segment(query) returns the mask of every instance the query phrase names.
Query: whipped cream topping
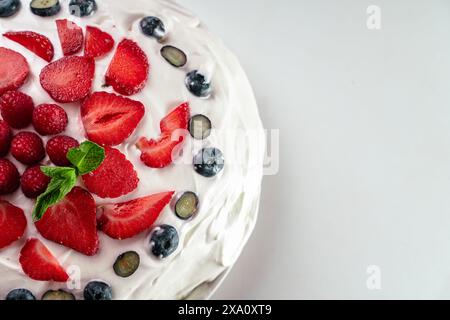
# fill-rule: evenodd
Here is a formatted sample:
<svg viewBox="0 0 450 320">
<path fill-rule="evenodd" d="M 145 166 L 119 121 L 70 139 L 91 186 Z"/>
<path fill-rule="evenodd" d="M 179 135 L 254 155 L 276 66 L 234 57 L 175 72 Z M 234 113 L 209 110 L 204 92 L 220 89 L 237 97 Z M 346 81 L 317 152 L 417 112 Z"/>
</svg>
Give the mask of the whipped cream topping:
<svg viewBox="0 0 450 320">
<path fill-rule="evenodd" d="M 253 93 L 248 81 L 236 58 L 201 23 L 199 19 L 174 2 L 167 0 L 97 0 L 98 10 L 93 16 L 80 18 L 70 15 L 67 0 L 60 0 L 62 9 L 58 15 L 46 19 L 33 15 L 25 3 L 19 13 L 12 17 L 0 19 L 0 32 L 29 30 L 41 33 L 50 38 L 55 48 L 55 60 L 63 56 L 56 29 L 55 19 L 68 18 L 83 28 L 87 25 L 96 26 L 112 35 L 116 44 L 125 37 L 136 41 L 148 56 L 151 66 L 149 81 L 142 92 L 129 98 L 143 102 L 146 108 L 146 114 L 136 131 L 127 141 L 118 147 L 134 165 L 140 179 L 139 187 L 133 192 L 119 199 L 102 199 L 95 197 L 98 205 L 125 201 L 155 193 L 172 190 L 177 192 L 194 191 L 200 198 L 200 210 L 192 220 L 185 221 L 178 219 L 169 205 L 165 208 L 156 224 L 170 224 L 179 231 L 180 243 L 176 252 L 166 259 L 160 261 L 151 255 L 149 245 L 149 231 L 124 241 L 113 240 L 99 231 L 100 251 L 95 257 L 88 257 L 43 238 L 37 231 L 31 218 L 34 201 L 26 198 L 20 190 L 3 198 L 24 210 L 28 220 L 27 230 L 23 238 L 0 251 L 0 300 L 4 298 L 9 291 L 16 288 L 30 289 L 38 299 L 49 289 L 63 289 L 74 293 L 77 299 L 82 299 L 84 286 L 91 280 L 102 280 L 112 287 L 114 299 L 196 299 L 209 297 L 235 262 L 254 227 L 258 209 L 261 181 L 263 173 L 264 135 Z M 183 150 L 183 157 L 170 167 L 160 170 L 148 168 L 140 160 L 140 153 L 134 144 L 140 136 L 159 137 L 159 121 L 171 110 L 186 100 L 190 103 L 192 114 L 204 114 L 211 119 L 214 131 L 208 139 L 200 142 L 188 137 Z M 26 277 L 19 263 L 19 253 L 26 239 L 31 237 L 37 237 L 48 247 L 71 276 L 69 283 L 38 282 Z M 54 103 L 39 84 L 39 74 L 46 62 L 16 43 L 0 37 L 0 46 L 10 48 L 24 55 L 30 65 L 31 73 L 27 82 L 20 90 L 30 95 L 36 104 Z M 193 169 L 192 158 L 201 148 L 210 146 L 223 150 L 226 161 L 225 169 L 216 177 L 211 179 L 200 176 Z M 199 70 L 211 79 L 213 94 L 209 99 L 198 99 L 186 89 L 184 82 L 186 74 L 192 70 Z M 114 261 L 122 252 L 135 250 L 142 260 L 139 269 L 130 278 L 119 278 L 113 270 Z M 162 44 L 140 32 L 139 19 L 149 15 L 158 16 L 166 25 L 167 35 Z M 62 105 L 69 115 L 69 124 L 65 133 L 81 141 L 86 140 L 77 103 Z M 170 65 L 160 54 L 160 49 L 166 43 L 182 49 L 189 59 L 185 67 L 177 69 Z M 97 61 L 93 91 L 114 91 L 103 87 L 106 70 L 115 50 Z M 26 168 L 10 157 L 22 173 Z M 42 164 L 51 165 L 48 156 Z"/>
</svg>

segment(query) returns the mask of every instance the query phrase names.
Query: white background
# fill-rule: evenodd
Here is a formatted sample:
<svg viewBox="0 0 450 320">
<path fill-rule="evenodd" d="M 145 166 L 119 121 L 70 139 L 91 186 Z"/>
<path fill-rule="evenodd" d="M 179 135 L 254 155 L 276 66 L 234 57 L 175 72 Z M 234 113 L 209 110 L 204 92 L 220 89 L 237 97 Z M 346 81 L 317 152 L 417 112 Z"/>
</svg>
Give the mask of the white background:
<svg viewBox="0 0 450 320">
<path fill-rule="evenodd" d="M 237 54 L 253 85 L 265 127 L 271 129 L 281 129 L 281 167 L 278 175 L 264 179 L 259 222 L 253 236 L 234 269 L 214 297 L 219 299 L 414 298 L 450 298 L 450 1 L 385 1 L 215 0 L 178 0 L 193 11 Z M 382 13 L 381 30 L 369 30 L 366 25 L 368 5 L 379 5 Z M 367 267 L 375 264 L 381 269 L 381 290 L 369 290 L 366 285 Z"/>
</svg>

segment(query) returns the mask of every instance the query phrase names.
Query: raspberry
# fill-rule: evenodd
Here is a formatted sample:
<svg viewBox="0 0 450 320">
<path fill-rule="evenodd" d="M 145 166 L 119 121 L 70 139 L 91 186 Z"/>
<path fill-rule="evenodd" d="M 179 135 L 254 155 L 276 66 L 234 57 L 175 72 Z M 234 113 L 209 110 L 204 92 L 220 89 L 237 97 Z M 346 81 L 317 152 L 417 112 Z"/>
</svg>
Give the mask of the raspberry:
<svg viewBox="0 0 450 320">
<path fill-rule="evenodd" d="M 48 184 L 49 184 L 51 179 L 47 176 L 41 171 L 40 166 L 34 166 L 27 169 L 23 174 L 20 180 L 21 184 L 21 188 L 26 197 L 31 198 L 31 199 L 36 198 L 47 189 Z"/>
<path fill-rule="evenodd" d="M 13 139 L 11 145 L 11 153 L 15 159 L 24 164 L 28 165 L 32 165 L 37 163 L 41 161 L 45 156 L 45 151 L 42 139 L 36 134 L 32 132 L 19 132 Z"/>
<path fill-rule="evenodd" d="M 49 155 L 50 159 L 55 165 L 60 166 L 69 166 L 70 164 L 67 158 L 67 154 L 70 149 L 80 146 L 79 145 L 78 141 L 68 136 L 60 135 L 61 136 L 56 136 L 52 138 L 47 142 L 46 149 L 48 155 Z"/>
<path fill-rule="evenodd" d="M 18 171 L 15 165 L 10 161 L 6 159 L 0 159 L 0 195 L 4 195 L 7 194 L 12 193 L 17 190 L 20 184 L 20 176 Z"/>
<path fill-rule="evenodd" d="M 53 104 L 43 104 L 36 107 L 33 113 L 32 119 L 33 125 L 38 133 L 42 135 L 53 135 L 58 134 L 64 131 L 68 123 L 68 118 L 67 114 L 63 108 L 57 105 Z"/>
<path fill-rule="evenodd" d="M 21 92 L 17 91 L 10 91 L 2 95 L 0 99 L 0 106 L 1 114 L 4 120 L 13 128 L 17 129 L 21 129 L 27 127 L 31 123 L 34 107 L 34 103 L 31 97 Z"/>
<path fill-rule="evenodd" d="M 0 156 L 2 157 L 6 155 L 9 151 L 11 143 L 12 137 L 12 133 L 9 125 L 8 125 L 6 121 L 0 120 Z"/>
</svg>

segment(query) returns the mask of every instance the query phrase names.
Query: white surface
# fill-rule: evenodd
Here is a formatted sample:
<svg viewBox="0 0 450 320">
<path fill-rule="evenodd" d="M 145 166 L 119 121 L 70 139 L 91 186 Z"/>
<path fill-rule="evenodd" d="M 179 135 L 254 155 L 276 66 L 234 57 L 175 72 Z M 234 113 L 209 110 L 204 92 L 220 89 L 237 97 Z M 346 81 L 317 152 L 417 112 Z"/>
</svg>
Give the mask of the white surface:
<svg viewBox="0 0 450 320">
<path fill-rule="evenodd" d="M 265 178 L 259 220 L 255 233 L 236 266 L 214 297 L 240 299 L 285 298 L 450 298 L 450 39 L 450 1 L 368 1 L 230 0 L 224 1 L 178 0 L 198 14 L 214 33 L 218 33 L 240 59 L 254 87 L 265 127 L 281 129 L 281 169 L 278 175 Z M 380 6 L 382 13 L 382 29 L 377 32 L 366 28 L 366 8 L 372 4 Z M 381 290 L 368 290 L 366 269 L 370 264 L 381 267 Z"/>
</svg>

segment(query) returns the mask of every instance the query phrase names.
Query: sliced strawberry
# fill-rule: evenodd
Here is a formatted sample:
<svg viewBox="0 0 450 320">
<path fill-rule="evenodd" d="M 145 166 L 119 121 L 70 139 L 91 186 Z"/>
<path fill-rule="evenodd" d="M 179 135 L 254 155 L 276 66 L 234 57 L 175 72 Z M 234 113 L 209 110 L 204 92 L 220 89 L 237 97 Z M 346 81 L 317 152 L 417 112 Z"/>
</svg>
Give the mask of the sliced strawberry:
<svg viewBox="0 0 450 320">
<path fill-rule="evenodd" d="M 144 87 L 148 78 L 150 68 L 147 56 L 141 48 L 134 42 L 132 40 L 124 39 L 119 44 L 107 71 L 105 78 L 106 85 L 110 85 L 119 93 L 127 96 L 135 94 L 141 91 Z"/>
<path fill-rule="evenodd" d="M 89 57 L 95 58 L 100 57 L 107 54 L 113 49 L 114 45 L 114 40 L 111 35 L 103 31 L 98 28 L 91 26 L 86 26 L 85 50 L 85 55 Z"/>
<path fill-rule="evenodd" d="M 23 270 L 31 279 L 39 281 L 47 281 L 66 282 L 69 278 L 69 276 L 49 250 L 42 242 L 37 239 L 29 239 L 21 250 L 19 261 Z"/>
<path fill-rule="evenodd" d="M 72 55 L 79 52 L 82 48 L 83 44 L 83 32 L 81 28 L 75 23 L 66 19 L 62 19 L 60 20 L 56 20 L 57 29 L 62 49 L 65 56 Z"/>
<path fill-rule="evenodd" d="M 82 176 L 84 182 L 87 189 L 101 198 L 116 198 L 129 193 L 136 189 L 138 185 L 139 179 L 132 163 L 117 149 L 106 147 L 105 150 L 105 159 L 98 169 L 88 174 Z"/>
<path fill-rule="evenodd" d="M 66 103 L 78 101 L 86 97 L 90 92 L 94 76 L 95 68 L 95 61 L 91 58 L 75 56 L 69 56 L 56 61 L 48 65 L 41 71 L 40 80 L 42 86 L 56 102 Z"/>
<path fill-rule="evenodd" d="M 102 92 L 96 92 L 84 101 L 81 108 L 81 114 L 83 123 L 89 140 L 105 146 L 112 146 L 120 144 L 132 134 L 145 114 L 145 110 L 144 105 L 140 102 L 136 101 L 113 94 Z"/>
<path fill-rule="evenodd" d="M 164 208 L 171 200 L 174 192 L 165 192 L 136 199 L 123 203 L 105 205 L 100 208 L 101 215 L 98 220 L 99 229 L 112 238 L 121 240 L 133 237 L 151 227 L 157 219 Z"/>
<path fill-rule="evenodd" d="M 25 58 L 21 54 L 14 51 L 6 48 L 0 47 L 0 95 L 2 95 L 8 91 L 16 90 L 22 86 L 28 76 L 29 72 L 29 66 Z"/>
<path fill-rule="evenodd" d="M 96 206 L 95 201 L 91 194 L 85 190 L 79 187 L 74 187 L 70 193 L 61 201 L 47 210 L 42 219 L 35 224 L 42 237 L 73 249 L 89 256 L 95 255 L 98 251 L 99 245 L 96 222 Z"/>
<path fill-rule="evenodd" d="M 48 62 L 51 62 L 54 56 L 54 48 L 50 40 L 46 36 L 30 31 L 21 31 L 19 32 L 7 32 L 3 36 L 13 41 L 18 43 Z"/>
<path fill-rule="evenodd" d="M 161 120 L 160 124 L 160 128 L 162 133 L 171 133 L 178 129 L 186 129 L 187 131 L 190 117 L 190 110 L 189 103 L 185 102 L 176 108 L 171 112 L 167 116 Z"/>
<path fill-rule="evenodd" d="M 26 229 L 27 221 L 23 210 L 15 206 L 4 200 L 0 200 L 0 249 L 5 247 L 16 241 L 22 237 Z"/>
</svg>

